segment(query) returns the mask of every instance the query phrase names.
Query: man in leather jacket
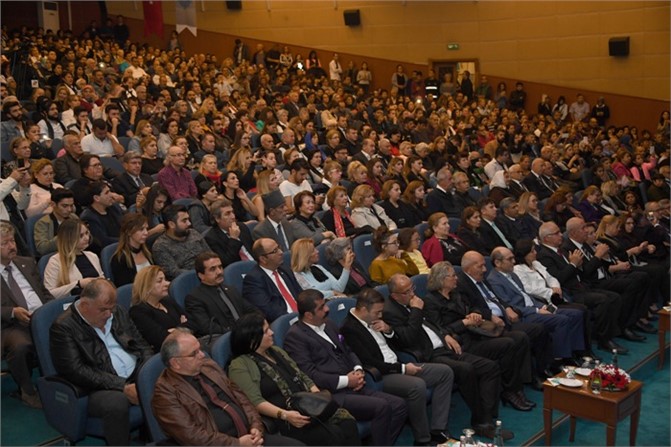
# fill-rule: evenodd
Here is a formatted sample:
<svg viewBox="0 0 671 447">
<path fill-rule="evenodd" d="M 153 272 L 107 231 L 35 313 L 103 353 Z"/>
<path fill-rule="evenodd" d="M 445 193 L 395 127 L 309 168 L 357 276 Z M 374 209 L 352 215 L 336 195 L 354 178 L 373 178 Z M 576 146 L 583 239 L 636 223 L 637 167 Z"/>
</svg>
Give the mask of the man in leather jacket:
<svg viewBox="0 0 671 447">
<path fill-rule="evenodd" d="M 110 281 L 100 278 L 91 282 L 84 288 L 80 297 L 55 321 L 50 330 L 50 348 L 55 368 L 60 375 L 89 394 L 88 414 L 103 419 L 103 431 L 108 445 L 129 445 L 129 411 L 131 404 L 138 405 L 135 377 L 143 362 L 153 355 L 152 348 L 143 338 L 129 317 L 125 309 L 116 305 L 116 289 Z"/>
</svg>

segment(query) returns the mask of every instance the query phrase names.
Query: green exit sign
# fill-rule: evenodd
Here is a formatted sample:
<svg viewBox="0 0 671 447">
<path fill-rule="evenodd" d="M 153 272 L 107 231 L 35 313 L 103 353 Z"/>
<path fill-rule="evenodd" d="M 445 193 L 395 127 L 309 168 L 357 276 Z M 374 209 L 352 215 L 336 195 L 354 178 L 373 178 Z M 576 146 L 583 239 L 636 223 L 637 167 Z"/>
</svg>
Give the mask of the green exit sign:
<svg viewBox="0 0 671 447">
<path fill-rule="evenodd" d="M 457 43 L 448 43 L 447 45 L 447 49 L 450 50 L 458 50 L 459 48 L 459 44 Z"/>
</svg>

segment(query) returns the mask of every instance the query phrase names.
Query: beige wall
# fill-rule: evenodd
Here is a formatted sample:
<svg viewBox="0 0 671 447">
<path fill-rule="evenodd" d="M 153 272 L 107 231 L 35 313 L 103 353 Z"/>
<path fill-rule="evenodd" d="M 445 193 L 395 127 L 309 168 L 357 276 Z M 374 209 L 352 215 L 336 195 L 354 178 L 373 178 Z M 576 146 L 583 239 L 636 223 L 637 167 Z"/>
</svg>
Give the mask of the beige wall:
<svg viewBox="0 0 671 447">
<path fill-rule="evenodd" d="M 242 11 L 228 11 L 224 1 L 196 1 L 198 28 L 205 30 L 344 53 L 423 64 L 431 60 L 467 58 L 479 58 L 481 71 L 490 75 L 563 86 L 665 100 L 669 98 L 670 61 L 669 2 L 583 2 L 561 1 L 524 2 L 466 1 L 462 2 L 382 1 L 262 1 L 242 0 Z M 608 57 L 608 39 L 615 36 L 631 36 L 631 48 L 629 58 Z M 107 1 L 109 12 L 142 19 L 141 2 Z M 352 29 L 344 25 L 343 13 L 347 9 L 360 9 L 362 25 Z M 163 1 L 165 23 L 174 23 L 174 7 L 171 2 Z M 447 51 L 447 42 L 459 42 L 460 50 Z"/>
</svg>

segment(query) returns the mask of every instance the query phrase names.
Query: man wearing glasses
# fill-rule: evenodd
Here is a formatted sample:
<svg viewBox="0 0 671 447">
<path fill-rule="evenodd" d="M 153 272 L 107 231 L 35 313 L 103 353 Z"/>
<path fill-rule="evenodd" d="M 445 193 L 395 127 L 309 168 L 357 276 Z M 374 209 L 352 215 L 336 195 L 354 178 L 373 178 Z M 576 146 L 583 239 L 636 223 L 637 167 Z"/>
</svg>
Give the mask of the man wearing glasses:
<svg viewBox="0 0 671 447">
<path fill-rule="evenodd" d="M 259 308 L 270 323 L 279 317 L 285 314 L 298 311 L 296 299 L 302 290 L 293 273 L 283 266 L 283 251 L 275 240 L 268 238 L 261 238 L 256 241 L 252 248 L 252 254 L 257 263 L 244 278 L 242 294 L 244 298 Z"/>
<path fill-rule="evenodd" d="M 161 347 L 161 358 L 166 367 L 157 381 L 152 402 L 153 411 L 163 431 L 180 445 L 230 445 L 259 446 L 264 445 L 281 446 L 304 445 L 301 441 L 279 435 L 264 434 L 264 427 L 259 414 L 254 406 L 240 389 L 228 379 L 221 367 L 205 355 L 198 340 L 186 329 L 178 328 L 166 338 Z"/>
<path fill-rule="evenodd" d="M 186 154 L 185 150 L 178 146 L 172 146 L 168 149 L 167 162 L 165 167 L 158 172 L 158 182 L 168 193 L 172 201 L 182 198 L 197 198 L 197 188 L 189 170 L 185 168 L 186 160 Z"/>
<path fill-rule="evenodd" d="M 80 297 L 54 322 L 50 330 L 50 350 L 57 373 L 89 394 L 88 413 L 92 416 L 102 418 L 104 435 L 108 445 L 129 445 L 130 437 L 129 408 L 139 403 L 135 383 L 136 375 L 144 361 L 153 356 L 152 348 L 143 338 L 122 306 L 117 306 L 116 288 L 110 281 L 98 277 L 85 286 Z"/>
</svg>

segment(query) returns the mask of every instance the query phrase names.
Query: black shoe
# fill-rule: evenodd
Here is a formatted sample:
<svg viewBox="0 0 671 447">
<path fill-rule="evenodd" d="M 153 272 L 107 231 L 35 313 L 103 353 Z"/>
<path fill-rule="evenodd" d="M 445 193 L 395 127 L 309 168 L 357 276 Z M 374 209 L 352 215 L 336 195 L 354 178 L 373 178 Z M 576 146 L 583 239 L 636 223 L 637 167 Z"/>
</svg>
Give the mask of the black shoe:
<svg viewBox="0 0 671 447">
<path fill-rule="evenodd" d="M 479 424 L 474 427 L 475 434 L 481 437 L 485 437 L 489 439 L 494 439 L 495 435 L 495 428 L 494 424 Z M 506 441 L 514 438 L 514 433 L 506 429 L 502 429 L 501 432 L 503 440 Z"/>
<path fill-rule="evenodd" d="M 525 402 L 519 395 L 514 392 L 506 391 L 501 394 L 501 399 L 504 406 L 509 404 L 515 409 L 519 411 L 529 411 L 533 408 Z"/>
<path fill-rule="evenodd" d="M 630 341 L 641 342 L 646 340 L 645 336 L 640 335 L 628 328 L 624 329 L 620 337 Z"/>
<path fill-rule="evenodd" d="M 529 386 L 534 390 L 543 392 L 544 387 L 543 389 L 543 384 L 544 380 L 542 378 L 538 377 L 534 377 L 530 383 L 529 382 Z"/>
<path fill-rule="evenodd" d="M 434 442 L 430 441 L 422 442 L 418 441 L 414 441 L 413 444 L 413 446 L 431 446 L 436 445 Z"/>
<path fill-rule="evenodd" d="M 447 443 L 450 439 L 455 439 L 450 433 L 446 431 L 432 430 L 430 433 L 432 445 L 441 444 Z"/>
<path fill-rule="evenodd" d="M 657 330 L 649 323 L 645 323 L 638 321 L 640 322 L 637 322 L 634 329 L 638 330 L 639 331 L 651 334 L 653 334 L 657 333 Z"/>
<path fill-rule="evenodd" d="M 605 351 L 611 352 L 615 349 L 618 355 L 626 354 L 630 351 L 628 349 L 623 347 L 612 340 L 608 340 L 604 342 L 603 341 L 598 343 L 598 348 Z"/>
<path fill-rule="evenodd" d="M 536 407 L 536 403 L 528 399 L 527 398 L 523 390 L 519 390 L 516 394 L 520 397 L 520 399 L 524 401 L 526 404 L 532 408 L 534 408 Z"/>
</svg>

